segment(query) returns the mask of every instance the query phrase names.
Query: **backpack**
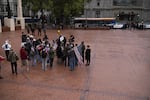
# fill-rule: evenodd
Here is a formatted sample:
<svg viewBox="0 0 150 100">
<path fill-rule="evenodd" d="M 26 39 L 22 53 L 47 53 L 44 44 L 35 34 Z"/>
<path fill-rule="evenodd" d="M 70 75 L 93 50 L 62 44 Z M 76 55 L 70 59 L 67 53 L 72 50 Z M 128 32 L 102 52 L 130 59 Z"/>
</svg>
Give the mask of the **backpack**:
<svg viewBox="0 0 150 100">
<path fill-rule="evenodd" d="M 46 58 L 47 54 L 46 51 L 42 51 L 42 58 Z"/>
</svg>

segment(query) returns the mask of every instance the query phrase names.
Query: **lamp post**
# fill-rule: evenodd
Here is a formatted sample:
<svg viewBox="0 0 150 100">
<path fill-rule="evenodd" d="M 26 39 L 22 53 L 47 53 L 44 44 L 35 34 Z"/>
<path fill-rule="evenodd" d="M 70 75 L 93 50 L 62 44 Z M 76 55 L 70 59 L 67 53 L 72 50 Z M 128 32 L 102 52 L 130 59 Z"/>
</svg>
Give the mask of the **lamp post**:
<svg viewBox="0 0 150 100">
<path fill-rule="evenodd" d="M 85 11 L 86 17 L 84 28 L 86 29 L 87 27 L 88 22 L 87 24 L 87 18 L 88 12 L 89 2 L 86 2 L 86 0 L 84 0 Z M 87 3 L 88 3 L 88 4 L 87 5 Z M 86 6 L 85 7 L 85 5 L 86 5 Z"/>
<path fill-rule="evenodd" d="M 5 19 L 4 17 L 4 26 L 6 26 L 10 28 L 10 31 L 14 31 L 15 29 L 15 25 L 14 20 L 15 19 L 11 18 L 11 11 L 10 7 L 9 0 L 7 0 L 7 8 L 6 8 L 8 15 Z"/>
<path fill-rule="evenodd" d="M 11 18 L 11 12 L 10 7 L 9 0 L 7 0 L 7 6 L 8 18 Z"/>
</svg>

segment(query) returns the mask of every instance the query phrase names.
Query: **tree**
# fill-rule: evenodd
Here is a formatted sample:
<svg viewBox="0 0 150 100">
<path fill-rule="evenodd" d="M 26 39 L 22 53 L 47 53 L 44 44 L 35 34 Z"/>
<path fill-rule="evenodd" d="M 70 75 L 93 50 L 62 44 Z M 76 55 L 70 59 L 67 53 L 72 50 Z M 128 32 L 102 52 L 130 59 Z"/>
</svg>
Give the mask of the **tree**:
<svg viewBox="0 0 150 100">
<path fill-rule="evenodd" d="M 25 6 L 29 4 L 31 4 L 31 11 L 32 9 L 33 13 L 37 13 L 35 12 L 41 11 L 43 15 L 43 10 L 47 10 L 50 11 L 52 6 L 52 0 L 23 0 L 24 7 Z"/>
<path fill-rule="evenodd" d="M 40 10 L 41 10 L 41 11 L 43 15 L 43 10 L 47 10 L 52 12 L 52 15 L 56 18 L 58 23 L 64 23 L 64 20 L 74 16 L 80 16 L 82 13 L 84 9 L 84 2 L 89 2 L 92 0 L 23 0 L 24 4 L 31 3 L 32 5 L 32 7 L 31 8 L 34 13 L 35 13 Z"/>
<path fill-rule="evenodd" d="M 53 7 L 52 11 L 55 16 L 58 20 L 59 23 L 63 23 L 64 19 L 66 19 L 70 17 L 80 16 L 80 15 L 84 13 L 82 13 L 84 9 L 84 2 L 89 2 L 92 0 L 52 0 L 53 2 L 53 3 L 52 7 L 53 5 L 52 9 Z"/>
</svg>

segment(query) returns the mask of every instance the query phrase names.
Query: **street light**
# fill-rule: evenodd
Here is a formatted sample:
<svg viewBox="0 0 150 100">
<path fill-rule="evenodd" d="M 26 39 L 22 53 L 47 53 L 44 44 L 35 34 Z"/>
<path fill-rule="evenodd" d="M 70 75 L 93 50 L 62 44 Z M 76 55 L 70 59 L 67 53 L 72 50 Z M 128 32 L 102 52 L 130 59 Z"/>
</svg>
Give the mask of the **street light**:
<svg viewBox="0 0 150 100">
<path fill-rule="evenodd" d="M 7 0 L 7 6 L 8 18 L 11 18 L 11 12 L 10 7 L 9 0 Z"/>
</svg>

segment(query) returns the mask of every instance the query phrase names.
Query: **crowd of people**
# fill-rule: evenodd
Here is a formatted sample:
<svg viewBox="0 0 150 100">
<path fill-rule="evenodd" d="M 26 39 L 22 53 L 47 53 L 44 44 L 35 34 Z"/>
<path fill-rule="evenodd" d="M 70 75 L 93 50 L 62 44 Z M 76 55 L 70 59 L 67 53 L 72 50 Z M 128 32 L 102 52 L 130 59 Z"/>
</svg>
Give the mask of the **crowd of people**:
<svg viewBox="0 0 150 100">
<path fill-rule="evenodd" d="M 68 39 L 64 36 L 60 34 L 58 38 L 55 40 L 49 40 L 48 35 L 47 37 L 46 33 L 42 39 L 40 38 L 38 39 L 34 38 L 34 35 L 24 33 L 23 31 L 22 33 L 21 39 L 22 41 L 20 51 L 20 58 L 21 62 L 22 72 L 29 71 L 31 66 L 37 66 L 40 62 L 42 70 L 46 71 L 48 68 L 48 67 L 52 68 L 54 65 L 53 63 L 55 58 L 57 57 L 57 60 L 56 60 L 58 64 L 64 64 L 65 68 L 66 67 L 68 66 L 71 72 L 72 71 L 76 69 L 74 68 L 80 64 L 84 64 L 84 62 L 86 66 L 90 66 L 91 50 L 89 45 L 85 46 L 84 41 L 83 41 L 78 45 L 79 44 L 75 44 L 75 39 L 74 35 L 70 35 L 69 39 Z M 17 69 L 17 62 L 19 59 L 18 55 L 16 54 L 8 40 L 6 40 L 2 47 L 5 51 L 6 57 L 8 62 L 9 60 L 10 64 L 11 62 L 12 74 L 18 74 Z M 85 61 L 86 59 L 86 63 Z"/>
<path fill-rule="evenodd" d="M 46 34 L 46 23 L 43 23 L 43 24 L 39 22 L 40 23 L 34 24 L 35 23 L 29 24 L 28 25 L 27 23 L 26 28 L 28 34 L 32 33 L 30 34 L 35 35 L 35 31 L 37 30 L 38 32 L 38 36 L 41 36 L 43 31 L 44 35 Z"/>
</svg>

